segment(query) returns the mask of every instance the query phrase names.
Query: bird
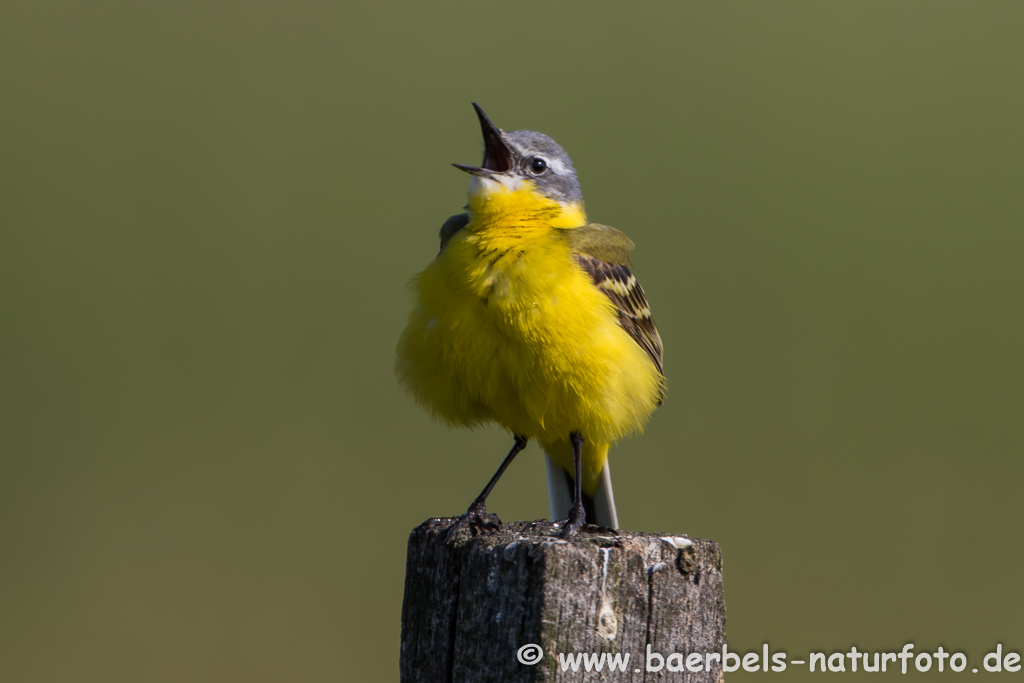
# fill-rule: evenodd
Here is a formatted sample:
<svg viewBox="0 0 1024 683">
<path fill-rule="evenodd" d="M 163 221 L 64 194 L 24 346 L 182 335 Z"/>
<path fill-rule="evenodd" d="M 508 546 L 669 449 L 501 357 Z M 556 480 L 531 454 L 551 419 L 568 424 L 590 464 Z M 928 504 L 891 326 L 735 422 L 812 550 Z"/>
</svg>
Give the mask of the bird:
<svg viewBox="0 0 1024 683">
<path fill-rule="evenodd" d="M 508 465 L 534 439 L 545 451 L 551 519 L 565 539 L 584 529 L 618 529 L 608 461 L 609 447 L 624 437 L 641 432 L 666 393 L 662 343 L 642 287 L 631 270 L 632 241 L 617 229 L 588 221 L 576 171 L 566 151 L 546 134 L 527 130 L 505 131 L 496 127 L 477 103 L 473 103 L 485 142 L 482 165 L 451 164 L 471 176 L 465 210 L 445 220 L 440 231 L 440 249 L 430 264 L 410 281 L 414 304 L 397 346 L 395 370 L 400 384 L 439 421 L 451 427 L 470 428 L 495 422 L 511 434 L 515 442 L 491 480 L 465 512 L 450 525 L 447 540 L 466 527 L 494 531 L 501 521 L 486 510 L 486 499 Z"/>
</svg>

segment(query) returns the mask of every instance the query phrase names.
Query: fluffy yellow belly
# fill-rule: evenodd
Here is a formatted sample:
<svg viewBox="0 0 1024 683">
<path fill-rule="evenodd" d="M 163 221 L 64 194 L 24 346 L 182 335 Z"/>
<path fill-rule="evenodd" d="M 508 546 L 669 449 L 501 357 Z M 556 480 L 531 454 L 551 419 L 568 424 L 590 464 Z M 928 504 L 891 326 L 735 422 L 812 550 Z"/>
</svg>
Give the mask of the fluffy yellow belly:
<svg viewBox="0 0 1024 683">
<path fill-rule="evenodd" d="M 618 324 L 614 307 L 576 264 L 566 244 L 549 234 L 515 237 L 528 246 L 494 247 L 485 237 L 467 232 L 456 237 L 429 267 L 414 280 L 417 302 L 398 346 L 397 372 L 403 385 L 437 417 L 452 425 L 469 426 L 492 420 L 516 434 L 545 441 L 562 440 L 575 430 L 592 442 L 610 443 L 642 427 L 659 401 L 660 375 L 651 360 Z"/>
</svg>

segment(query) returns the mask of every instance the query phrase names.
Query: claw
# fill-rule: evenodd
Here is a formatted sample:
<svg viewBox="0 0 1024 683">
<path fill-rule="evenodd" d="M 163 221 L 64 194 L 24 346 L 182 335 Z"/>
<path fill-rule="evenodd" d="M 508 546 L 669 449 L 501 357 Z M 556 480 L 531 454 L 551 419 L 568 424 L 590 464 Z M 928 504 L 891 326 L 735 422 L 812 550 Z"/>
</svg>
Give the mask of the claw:
<svg viewBox="0 0 1024 683">
<path fill-rule="evenodd" d="M 460 530 L 470 527 L 491 533 L 495 532 L 500 528 L 501 522 L 497 515 L 487 512 L 485 504 L 481 502 L 474 502 L 463 515 L 459 517 L 449 529 L 446 538 L 446 543 L 452 543 Z"/>
</svg>

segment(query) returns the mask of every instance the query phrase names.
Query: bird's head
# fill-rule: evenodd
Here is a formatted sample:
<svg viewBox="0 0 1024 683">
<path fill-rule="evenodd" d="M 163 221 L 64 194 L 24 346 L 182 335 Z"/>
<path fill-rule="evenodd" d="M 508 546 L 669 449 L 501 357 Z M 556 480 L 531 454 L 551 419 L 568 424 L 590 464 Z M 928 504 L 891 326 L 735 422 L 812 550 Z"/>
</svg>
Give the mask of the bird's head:
<svg viewBox="0 0 1024 683">
<path fill-rule="evenodd" d="M 502 212 L 517 213 L 516 206 L 525 211 L 557 212 L 551 224 L 560 227 L 576 227 L 585 223 L 582 192 L 573 164 L 564 149 L 548 136 L 538 132 L 523 130 L 506 132 L 494 126 L 480 106 L 473 103 L 480 122 L 485 146 L 482 166 L 452 164 L 473 176 L 469 190 L 470 210 L 476 212 L 494 210 L 498 204 Z"/>
</svg>

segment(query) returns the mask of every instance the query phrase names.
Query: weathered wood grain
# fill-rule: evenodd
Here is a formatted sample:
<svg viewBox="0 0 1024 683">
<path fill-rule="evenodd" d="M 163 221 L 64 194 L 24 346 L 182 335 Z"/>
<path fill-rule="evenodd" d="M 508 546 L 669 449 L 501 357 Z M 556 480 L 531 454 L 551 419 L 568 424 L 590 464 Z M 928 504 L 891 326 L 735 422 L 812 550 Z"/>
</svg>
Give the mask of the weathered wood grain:
<svg viewBox="0 0 1024 683">
<path fill-rule="evenodd" d="M 410 535 L 402 619 L 401 680 L 406 683 L 495 683 L 575 681 L 719 681 L 722 661 L 712 658 L 710 670 L 690 671 L 683 664 L 690 653 L 720 652 L 724 641 L 725 614 L 719 545 L 712 541 L 679 536 L 622 532 L 618 535 L 581 533 L 569 541 L 561 540 L 551 524 L 515 522 L 491 534 L 463 531 L 452 545 L 444 543 L 449 520 L 436 520 L 417 527 Z M 561 656 L 578 654 L 629 654 L 625 671 L 609 671 L 607 661 L 599 672 L 580 663 L 578 671 L 563 670 Z M 521 646 L 539 644 L 538 663 L 526 666 L 516 658 Z M 664 657 L 659 671 L 648 670 L 648 650 Z M 657 668 L 659 659 L 651 658 L 651 668 Z"/>
</svg>

